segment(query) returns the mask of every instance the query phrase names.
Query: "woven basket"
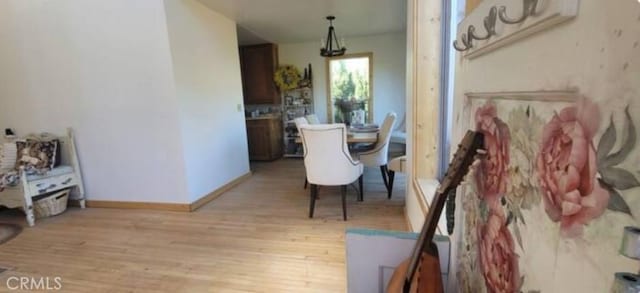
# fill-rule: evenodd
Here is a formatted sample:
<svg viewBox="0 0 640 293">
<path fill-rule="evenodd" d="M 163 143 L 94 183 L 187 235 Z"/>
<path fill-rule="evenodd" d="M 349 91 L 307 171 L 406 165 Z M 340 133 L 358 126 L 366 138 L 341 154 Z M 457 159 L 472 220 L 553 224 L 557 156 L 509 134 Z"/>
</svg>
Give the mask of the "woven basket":
<svg viewBox="0 0 640 293">
<path fill-rule="evenodd" d="M 67 189 L 56 192 L 44 198 L 38 200 L 34 202 L 35 217 L 40 218 L 54 216 L 60 214 L 66 210 L 70 190 Z"/>
</svg>

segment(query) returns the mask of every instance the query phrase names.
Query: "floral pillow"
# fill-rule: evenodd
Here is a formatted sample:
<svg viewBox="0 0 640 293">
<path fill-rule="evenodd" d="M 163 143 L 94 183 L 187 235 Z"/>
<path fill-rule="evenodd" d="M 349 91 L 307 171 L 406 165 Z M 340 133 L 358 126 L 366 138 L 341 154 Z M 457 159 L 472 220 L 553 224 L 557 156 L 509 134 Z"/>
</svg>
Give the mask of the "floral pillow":
<svg viewBox="0 0 640 293">
<path fill-rule="evenodd" d="M 28 171 L 46 172 L 54 167 L 56 162 L 56 155 L 59 141 L 55 140 L 47 141 L 41 141 L 29 139 L 25 141 L 20 141 L 16 142 L 17 148 L 17 154 L 16 169 L 23 167 Z"/>
</svg>

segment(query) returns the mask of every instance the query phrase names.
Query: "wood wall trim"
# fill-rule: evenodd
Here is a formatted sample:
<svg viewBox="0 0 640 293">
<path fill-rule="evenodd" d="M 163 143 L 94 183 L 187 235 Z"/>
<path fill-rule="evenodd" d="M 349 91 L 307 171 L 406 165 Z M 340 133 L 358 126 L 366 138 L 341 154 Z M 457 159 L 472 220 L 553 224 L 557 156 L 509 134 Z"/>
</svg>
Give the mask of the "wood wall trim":
<svg viewBox="0 0 640 293">
<path fill-rule="evenodd" d="M 406 231 L 413 232 L 414 232 L 410 219 L 409 220 L 406 204 L 404 207 L 404 218 L 406 226 Z"/>
<path fill-rule="evenodd" d="M 424 192 L 417 179 L 413 179 L 415 180 L 412 180 L 413 184 L 413 187 L 416 194 L 417 199 L 419 203 L 419 205 L 423 213 L 426 215 L 428 212 L 429 203 L 426 202 L 425 197 L 426 199 Z"/>
<path fill-rule="evenodd" d="M 411 61 L 408 66 L 410 66 L 410 73 L 407 78 L 411 78 L 408 87 L 409 108 L 411 109 L 411 119 L 406 123 L 410 123 L 410 139 L 409 144 L 411 144 L 411 152 L 408 158 L 411 161 L 409 173 L 409 178 L 413 183 L 414 189 L 415 191 L 415 181 L 417 169 L 416 163 L 417 163 L 415 158 L 417 154 L 415 141 L 417 136 L 418 129 L 417 120 L 417 112 L 416 102 L 417 98 L 418 70 L 420 60 L 418 57 L 419 41 L 418 34 L 419 26 L 418 17 L 419 13 L 417 12 L 418 6 L 418 0 L 412 0 L 412 12 L 410 16 L 412 24 L 411 37 L 410 43 L 411 47 L 410 57 Z"/>
<path fill-rule="evenodd" d="M 423 186 L 421 183 L 419 179 L 413 181 L 415 191 L 418 198 L 419 204 L 420 202 L 420 207 L 425 215 L 427 215 L 430 208 L 431 203 L 427 202 Z M 440 225 L 436 225 L 436 233 L 442 235 L 448 235 L 440 229 Z M 435 200 L 435 196 L 434 194 L 434 198 Z M 440 220 L 438 220 L 439 224 Z"/>
<path fill-rule="evenodd" d="M 250 178 L 253 172 L 249 171 L 249 172 L 233 180 L 203 197 L 197 200 L 189 205 L 189 211 L 194 211 L 213 200 L 217 198 L 229 190 Z"/>
<path fill-rule="evenodd" d="M 103 208 L 126 209 L 134 209 L 157 210 L 169 211 L 188 212 L 194 211 L 199 208 L 220 196 L 234 187 L 247 180 L 252 175 L 251 171 L 233 180 L 203 197 L 190 204 L 182 203 L 171 203 L 149 202 L 112 201 L 94 200 L 87 200 L 86 205 L 90 208 Z"/>
<path fill-rule="evenodd" d="M 190 212 L 190 205 L 182 203 L 170 203 L 148 202 L 141 202 L 119 201 L 88 200 L 86 202 L 86 206 L 90 208 L 102 208 L 125 209 L 134 209 L 157 210 L 171 211 Z"/>
<path fill-rule="evenodd" d="M 408 109 L 411 109 L 411 117 L 406 123 L 410 123 L 409 157 L 410 169 L 408 178 L 410 182 L 409 187 L 418 202 L 420 209 L 425 216 L 428 212 L 429 204 L 418 181 L 423 178 L 437 178 L 440 161 L 440 144 L 441 102 L 441 66 L 442 34 L 441 29 L 442 3 L 438 1 L 427 2 L 412 0 L 410 4 L 410 19 L 408 41 L 410 51 L 408 55 L 410 67 L 407 72 L 408 84 Z"/>
<path fill-rule="evenodd" d="M 412 17 L 413 21 L 412 40 L 411 87 L 410 96 L 412 113 L 411 118 L 411 140 L 407 142 L 411 145 L 411 153 L 409 158 L 412 162 L 410 176 L 412 181 L 418 178 L 437 178 L 440 161 L 440 141 L 441 107 L 441 88 L 442 34 L 441 29 L 442 5 L 440 1 L 424 2 L 414 0 Z"/>
</svg>

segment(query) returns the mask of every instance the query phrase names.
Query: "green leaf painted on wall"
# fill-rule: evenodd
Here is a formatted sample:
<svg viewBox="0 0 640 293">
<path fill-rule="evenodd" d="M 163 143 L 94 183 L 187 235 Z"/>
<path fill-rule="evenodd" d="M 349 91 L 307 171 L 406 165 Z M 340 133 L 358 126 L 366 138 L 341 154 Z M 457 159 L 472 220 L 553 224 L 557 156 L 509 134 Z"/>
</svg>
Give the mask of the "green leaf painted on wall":
<svg viewBox="0 0 640 293">
<path fill-rule="evenodd" d="M 480 217 L 483 222 L 486 222 L 488 218 L 489 212 L 489 210 L 485 201 L 481 200 L 479 204 L 479 211 Z M 478 195 L 473 195 L 476 196 Z"/>
<path fill-rule="evenodd" d="M 517 242 L 521 249 L 524 251 L 523 243 L 521 234 L 519 229 L 519 225 L 517 223 L 512 226 L 513 227 L 513 231 L 515 235 L 516 239 Z"/>
<path fill-rule="evenodd" d="M 634 148 L 636 143 L 636 131 L 627 106 L 625 109 L 625 115 L 628 127 L 627 128 L 625 141 L 623 143 L 619 151 L 610 155 L 603 159 L 598 161 L 598 165 L 599 169 L 603 169 L 609 167 L 617 165 L 623 162 Z M 598 149 L 598 154 L 600 151 Z"/>
<path fill-rule="evenodd" d="M 611 151 L 615 143 L 616 139 L 616 133 L 615 126 L 613 122 L 613 116 L 611 116 L 610 123 L 608 127 L 601 137 L 597 149 L 597 163 L 599 168 L 602 168 L 601 164 L 605 160 L 607 156 Z"/>
<path fill-rule="evenodd" d="M 640 183 L 631 172 L 620 168 L 613 167 L 609 167 L 600 171 L 603 180 L 609 185 L 616 189 L 620 190 L 624 190 L 639 186 L 640 186 Z"/>
<path fill-rule="evenodd" d="M 624 213 L 629 215 L 633 215 L 632 214 L 629 207 L 626 203 L 626 202 L 622 197 L 619 192 L 615 190 L 611 192 L 611 196 L 609 201 L 608 208 L 610 210 Z"/>
<path fill-rule="evenodd" d="M 620 212 L 633 216 L 631 212 L 630 208 L 620 193 L 607 183 L 602 180 L 603 179 L 598 179 L 601 186 L 609 191 L 610 196 L 608 204 L 608 209 L 613 211 Z"/>
</svg>

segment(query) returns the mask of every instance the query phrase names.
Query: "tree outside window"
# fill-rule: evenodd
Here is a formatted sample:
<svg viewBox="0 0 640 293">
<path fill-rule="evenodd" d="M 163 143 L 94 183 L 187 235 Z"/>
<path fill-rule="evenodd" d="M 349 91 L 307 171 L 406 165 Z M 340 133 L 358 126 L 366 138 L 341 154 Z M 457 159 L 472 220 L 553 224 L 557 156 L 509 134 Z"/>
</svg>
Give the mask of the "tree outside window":
<svg viewBox="0 0 640 293">
<path fill-rule="evenodd" d="M 351 123 L 351 111 L 360 110 L 364 110 L 365 114 L 365 121 L 371 121 L 371 83 L 370 76 L 371 54 L 366 54 L 357 56 L 349 55 L 330 59 L 329 63 L 330 71 L 330 120 L 337 123 Z"/>
</svg>

